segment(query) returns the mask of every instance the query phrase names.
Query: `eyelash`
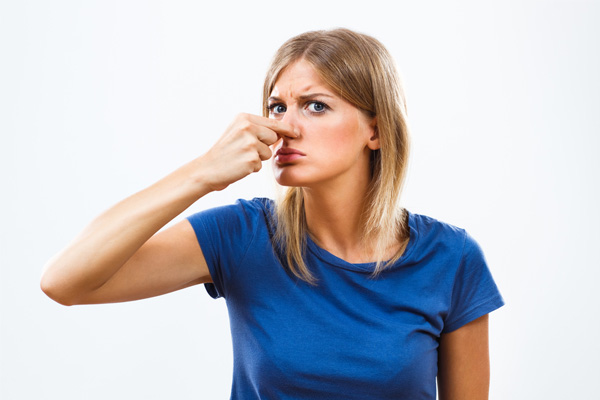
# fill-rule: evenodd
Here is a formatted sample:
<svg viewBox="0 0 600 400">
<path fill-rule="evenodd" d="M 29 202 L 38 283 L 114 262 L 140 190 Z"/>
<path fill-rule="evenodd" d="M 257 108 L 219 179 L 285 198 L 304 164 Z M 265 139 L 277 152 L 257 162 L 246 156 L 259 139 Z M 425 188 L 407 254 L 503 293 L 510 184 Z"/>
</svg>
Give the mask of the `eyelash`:
<svg viewBox="0 0 600 400">
<path fill-rule="evenodd" d="M 315 112 L 317 111 L 308 111 L 312 114 L 317 114 L 315 115 L 321 114 L 325 111 L 330 109 L 330 107 L 325 103 L 321 101 L 313 101 L 306 102 L 306 106 L 310 106 L 312 104 L 316 105 L 320 105 L 323 107 L 323 111 Z M 271 114 L 275 113 L 273 112 L 276 107 L 281 106 L 285 107 L 286 106 L 282 103 L 275 103 L 268 106 L 268 109 Z"/>
</svg>

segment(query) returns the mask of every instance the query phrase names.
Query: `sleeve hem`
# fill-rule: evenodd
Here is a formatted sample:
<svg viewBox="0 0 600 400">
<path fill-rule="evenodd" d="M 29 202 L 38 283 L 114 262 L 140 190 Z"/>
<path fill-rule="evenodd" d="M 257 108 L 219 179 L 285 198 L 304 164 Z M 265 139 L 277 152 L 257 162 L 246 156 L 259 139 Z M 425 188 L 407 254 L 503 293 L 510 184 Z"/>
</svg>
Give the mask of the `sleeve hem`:
<svg viewBox="0 0 600 400">
<path fill-rule="evenodd" d="M 205 283 L 204 286 L 207 292 L 213 299 L 217 299 L 221 297 L 223 297 L 218 291 L 213 283 Z"/>
<path fill-rule="evenodd" d="M 196 232 L 197 239 L 204 255 L 205 261 L 209 270 L 212 282 L 204 284 L 205 289 L 212 298 L 217 299 L 224 296 L 224 295 L 215 282 L 215 278 L 219 278 L 213 262 L 213 257 L 216 253 L 213 243 L 208 238 L 208 230 L 204 221 L 200 220 L 200 223 Z"/>
<path fill-rule="evenodd" d="M 500 294 L 480 304 L 474 308 L 470 310 L 454 321 L 446 324 L 445 325 L 441 333 L 448 333 L 454 331 L 472 321 L 501 307 L 505 304 L 503 299 Z"/>
</svg>

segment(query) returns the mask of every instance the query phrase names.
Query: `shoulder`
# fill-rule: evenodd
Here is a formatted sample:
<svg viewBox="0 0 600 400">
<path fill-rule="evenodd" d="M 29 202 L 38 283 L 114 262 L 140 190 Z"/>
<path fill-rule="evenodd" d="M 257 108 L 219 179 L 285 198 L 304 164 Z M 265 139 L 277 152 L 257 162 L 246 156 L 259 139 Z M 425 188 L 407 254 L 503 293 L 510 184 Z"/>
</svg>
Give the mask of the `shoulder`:
<svg viewBox="0 0 600 400">
<path fill-rule="evenodd" d="M 434 256 L 439 257 L 447 261 L 453 260 L 458 265 L 466 261 L 473 261 L 482 262 L 484 259 L 483 251 L 478 243 L 465 229 L 444 221 L 425 215 L 413 213 L 409 213 L 409 224 L 411 239 L 414 239 L 412 255 L 413 261 L 421 261 L 422 259 Z"/>
<path fill-rule="evenodd" d="M 413 213 L 409 212 L 409 225 L 411 230 L 411 234 L 415 234 L 421 243 L 429 243 L 446 244 L 455 247 L 464 244 L 467 240 L 471 240 L 465 229 L 452 224 L 426 215 Z"/>
<path fill-rule="evenodd" d="M 274 208 L 274 204 L 273 200 L 266 198 L 254 198 L 250 200 L 242 199 L 237 200 L 232 204 L 224 205 L 211 208 L 198 212 L 188 217 L 192 223 L 198 220 L 217 218 L 223 219 L 239 217 L 256 217 L 262 215 L 271 215 Z"/>
<path fill-rule="evenodd" d="M 265 224 L 269 227 L 271 225 L 275 214 L 275 204 L 273 200 L 266 198 L 254 198 L 249 200 L 243 199 L 238 199 L 232 207 L 236 210 L 236 212 L 244 215 L 244 217 L 255 223 L 261 225 Z"/>
<path fill-rule="evenodd" d="M 464 229 L 452 224 L 439 219 L 437 219 L 427 215 L 409 212 L 410 218 L 413 218 L 414 222 L 423 230 L 439 233 L 457 234 L 461 234 L 464 230 Z"/>
<path fill-rule="evenodd" d="M 198 212 L 187 217 L 195 232 L 202 249 L 206 253 L 212 250 L 217 255 L 227 252 L 244 252 L 255 237 L 261 235 L 266 237 L 270 235 L 272 200 L 261 198 L 255 198 L 250 200 L 240 199 L 232 204 L 215 207 Z"/>
<path fill-rule="evenodd" d="M 274 211 L 275 207 L 275 203 L 272 199 L 266 198 L 254 198 L 249 200 L 239 199 L 235 202 L 246 209 L 251 210 L 265 214 L 270 214 Z"/>
<path fill-rule="evenodd" d="M 432 268 L 428 269 L 436 276 L 436 287 L 437 293 L 443 293 L 443 302 L 446 306 L 443 332 L 450 332 L 475 319 L 502 306 L 504 302 L 494 281 L 481 248 L 475 239 L 464 229 L 428 216 L 412 214 L 412 226 L 418 234 L 418 249 L 414 252 L 413 261 Z"/>
<path fill-rule="evenodd" d="M 238 209 L 238 212 L 241 212 L 249 214 L 266 215 L 270 215 L 274 212 L 275 204 L 273 200 L 268 198 L 254 198 L 249 200 L 245 199 L 239 199 L 231 206 Z"/>
<path fill-rule="evenodd" d="M 227 296 L 229 283 L 233 280 L 236 272 L 248 256 L 259 254 L 269 254 L 270 244 L 270 209 L 274 206 L 270 199 L 257 198 L 249 200 L 241 199 L 232 204 L 216 207 L 201 211 L 188 217 L 203 253 L 214 285 L 207 288 L 212 297 Z M 264 259 L 261 255 L 258 259 Z"/>
<path fill-rule="evenodd" d="M 274 204 L 272 200 L 264 198 L 255 198 L 250 200 L 238 199 L 235 203 L 216 207 L 204 210 L 188 216 L 187 218 L 198 236 L 211 236 L 220 235 L 231 238 L 238 236 L 247 236 L 262 230 L 271 230 Z"/>
</svg>

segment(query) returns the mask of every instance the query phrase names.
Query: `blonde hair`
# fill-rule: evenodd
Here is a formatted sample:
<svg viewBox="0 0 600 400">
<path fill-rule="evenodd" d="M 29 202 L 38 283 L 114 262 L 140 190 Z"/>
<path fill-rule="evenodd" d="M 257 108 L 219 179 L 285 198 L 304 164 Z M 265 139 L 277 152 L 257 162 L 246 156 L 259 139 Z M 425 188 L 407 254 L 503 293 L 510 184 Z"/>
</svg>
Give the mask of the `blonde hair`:
<svg viewBox="0 0 600 400">
<path fill-rule="evenodd" d="M 368 243 L 377 263 L 373 274 L 376 275 L 399 259 L 408 240 L 407 216 L 405 210 L 399 208 L 398 203 L 407 168 L 409 149 L 409 134 L 404 92 L 393 59 L 383 45 L 372 37 L 345 29 L 306 32 L 290 39 L 281 46 L 274 56 L 266 76 L 263 89 L 263 116 L 269 116 L 268 99 L 280 75 L 285 68 L 300 60 L 304 60 L 311 64 L 320 77 L 343 99 L 355 106 L 368 116 L 376 118 L 376 127 L 381 149 L 372 151 L 370 163 L 371 181 L 362 217 L 364 243 Z M 276 207 L 275 240 L 284 257 L 284 263 L 294 275 L 310 283 L 317 282 L 303 259 L 308 232 L 304 211 L 304 201 L 302 188 L 290 186 L 282 198 L 278 199 Z M 401 243 L 400 249 L 391 260 L 384 261 L 389 249 Z"/>
</svg>

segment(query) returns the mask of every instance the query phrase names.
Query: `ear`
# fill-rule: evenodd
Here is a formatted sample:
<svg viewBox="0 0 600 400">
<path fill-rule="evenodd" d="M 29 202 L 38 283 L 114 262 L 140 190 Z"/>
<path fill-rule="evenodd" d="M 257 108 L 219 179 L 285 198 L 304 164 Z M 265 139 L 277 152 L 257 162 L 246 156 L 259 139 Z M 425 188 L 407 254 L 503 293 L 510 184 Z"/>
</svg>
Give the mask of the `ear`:
<svg viewBox="0 0 600 400">
<path fill-rule="evenodd" d="M 378 129 L 377 124 L 377 119 L 378 118 L 374 117 L 369 124 L 369 125 L 371 129 L 371 136 L 368 141 L 367 145 L 370 150 L 376 150 L 380 149 L 380 145 Z"/>
</svg>

